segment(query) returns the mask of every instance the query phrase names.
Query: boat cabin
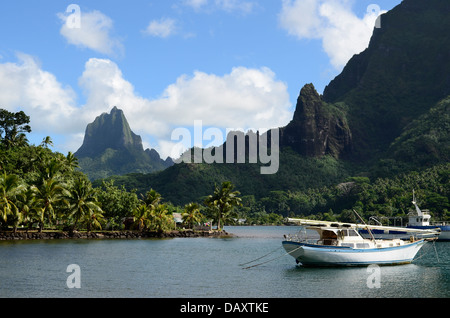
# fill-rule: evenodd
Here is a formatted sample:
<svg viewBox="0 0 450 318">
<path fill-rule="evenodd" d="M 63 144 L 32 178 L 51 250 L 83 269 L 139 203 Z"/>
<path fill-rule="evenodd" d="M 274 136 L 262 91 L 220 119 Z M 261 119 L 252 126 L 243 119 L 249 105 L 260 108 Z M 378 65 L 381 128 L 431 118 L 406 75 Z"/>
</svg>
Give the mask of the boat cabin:
<svg viewBox="0 0 450 318">
<path fill-rule="evenodd" d="M 413 200 L 412 202 L 415 207 L 415 212 L 410 212 L 409 215 L 409 220 L 408 227 L 416 227 L 429 226 L 430 224 L 431 214 L 430 216 L 429 210 L 421 210 L 417 204 L 416 197 L 415 199 L 414 189 L 413 191 Z"/>
<path fill-rule="evenodd" d="M 319 239 L 316 243 L 317 245 L 326 246 L 332 246 L 353 248 L 357 249 L 380 248 L 390 247 L 403 245 L 405 243 L 403 241 L 398 239 L 388 240 L 374 240 L 363 238 L 354 228 L 340 227 L 329 227 L 311 226 L 307 229 L 315 230 L 319 235 Z"/>
<path fill-rule="evenodd" d="M 354 229 L 350 228 L 326 227 L 309 227 L 309 229 L 315 230 L 319 235 L 320 237 L 317 244 L 321 245 L 330 246 L 336 246 L 364 248 L 369 248 L 371 244 L 370 245 L 370 240 L 362 238 L 359 233 Z"/>
<path fill-rule="evenodd" d="M 430 215 L 428 210 L 424 210 L 419 214 L 418 212 L 416 215 L 412 214 L 412 216 L 410 213 L 408 220 L 408 226 L 430 226 L 430 223 L 431 215 Z"/>
</svg>

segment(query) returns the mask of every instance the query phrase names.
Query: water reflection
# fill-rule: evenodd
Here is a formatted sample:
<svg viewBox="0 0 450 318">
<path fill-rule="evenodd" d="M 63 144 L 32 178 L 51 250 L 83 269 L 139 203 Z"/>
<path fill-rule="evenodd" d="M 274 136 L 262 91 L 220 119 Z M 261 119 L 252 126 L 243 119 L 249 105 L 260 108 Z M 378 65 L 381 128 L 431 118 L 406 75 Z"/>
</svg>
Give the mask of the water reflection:
<svg viewBox="0 0 450 318">
<path fill-rule="evenodd" d="M 380 288 L 370 288 L 367 283 L 371 273 L 365 268 L 305 268 L 297 265 L 292 257 L 286 254 L 281 245 L 283 234 L 296 234 L 299 227 L 232 227 L 226 229 L 237 236 L 230 239 L 206 239 L 202 238 L 159 240 L 65 241 L 0 242 L 0 297 L 197 297 L 244 298 L 351 297 L 449 297 L 450 275 L 450 243 L 443 242 L 425 246 L 419 259 L 410 265 L 380 267 Z M 78 264 L 81 268 L 82 286 L 81 290 L 69 290 L 66 285 L 67 274 L 66 269 L 69 264 Z M 255 261 L 251 265 L 270 261 L 249 269 L 243 269 L 242 264 L 259 258 L 270 253 L 268 257 Z M 435 246 L 439 256 L 438 264 L 434 248 Z"/>
<path fill-rule="evenodd" d="M 336 297 L 391 298 L 399 298 L 430 297 L 435 298 L 450 297 L 450 276 L 448 258 L 443 258 L 446 263 L 437 263 L 434 254 L 428 253 L 415 263 L 398 266 L 379 266 L 379 286 L 375 287 L 371 284 L 374 273 L 366 267 L 334 268 L 310 268 L 299 265 L 293 266 L 284 271 L 285 281 L 289 281 L 290 290 L 292 297 L 321 297 L 332 298 Z M 449 252 L 442 245 L 443 257 Z M 447 243 L 446 248 L 450 247 Z"/>
</svg>

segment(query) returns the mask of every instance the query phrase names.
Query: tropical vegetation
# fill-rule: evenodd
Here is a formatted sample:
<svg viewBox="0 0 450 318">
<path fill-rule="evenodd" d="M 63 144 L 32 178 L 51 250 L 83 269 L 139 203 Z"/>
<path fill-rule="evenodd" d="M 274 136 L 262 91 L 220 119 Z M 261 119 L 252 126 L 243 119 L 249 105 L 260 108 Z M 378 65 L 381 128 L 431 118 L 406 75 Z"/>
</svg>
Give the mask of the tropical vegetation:
<svg viewBox="0 0 450 318">
<path fill-rule="evenodd" d="M 30 231 L 61 230 L 69 231 L 124 230 L 165 232 L 177 228 L 193 229 L 202 224 L 214 224 L 219 231 L 226 225 L 236 224 L 253 225 L 279 225 L 285 222 L 286 217 L 299 217 L 346 222 L 355 221 L 353 210 L 357 211 L 367 220 L 373 216 L 381 220 L 405 219 L 412 208 L 412 192 L 414 188 L 420 207 L 430 209 L 434 220 L 450 221 L 450 163 L 432 165 L 423 169 L 413 169 L 392 175 L 380 173 L 380 177 L 356 176 L 341 176 L 341 182 L 327 183 L 331 185 L 266 190 L 259 193 L 240 187 L 238 191 L 234 182 L 223 180 L 218 183 L 208 180 L 212 194 L 206 196 L 199 193 L 197 197 L 182 204 L 173 204 L 171 200 L 167 200 L 155 189 L 146 190 L 133 188 L 124 185 L 121 178 L 102 180 L 100 184 L 93 184 L 85 174 L 79 171 L 77 158 L 71 153 L 64 155 L 51 150 L 52 140 L 47 136 L 38 146 L 29 144 L 25 134 L 30 132 L 29 117 L 22 113 L 12 113 L 0 110 L 0 229 L 13 231 L 22 230 Z M 380 163 L 376 168 L 381 171 L 397 159 L 393 158 Z M 331 170 L 335 169 L 335 161 L 324 157 L 321 164 L 330 166 Z M 175 224 L 174 214 L 181 214 L 181 223 Z M 417 129 L 411 126 L 409 136 L 415 136 Z M 416 126 L 425 127 L 417 121 Z M 195 194 L 195 189 L 191 187 L 190 191 Z"/>
<path fill-rule="evenodd" d="M 0 229 L 16 231 L 20 229 L 28 231 L 60 230 L 71 231 L 120 230 L 126 229 L 138 231 L 149 231 L 162 232 L 175 229 L 174 213 L 181 213 L 183 222 L 179 227 L 192 229 L 197 225 L 216 220 L 219 230 L 232 215 L 233 208 L 241 200 L 236 196 L 240 193 L 232 190 L 232 183 L 225 183 L 214 191 L 214 201 L 209 201 L 203 205 L 193 202 L 180 207 L 164 201 L 160 193 L 153 189 L 143 193 L 126 190 L 124 186 L 116 186 L 113 181 L 103 181 L 101 185 L 95 188 L 87 176 L 79 171 L 77 158 L 70 152 L 65 156 L 49 149 L 53 144 L 50 137 L 45 137 L 40 145 L 30 145 L 25 134 L 32 132 L 29 124 L 30 118 L 22 112 L 12 113 L 5 110 L 0 111 Z"/>
</svg>

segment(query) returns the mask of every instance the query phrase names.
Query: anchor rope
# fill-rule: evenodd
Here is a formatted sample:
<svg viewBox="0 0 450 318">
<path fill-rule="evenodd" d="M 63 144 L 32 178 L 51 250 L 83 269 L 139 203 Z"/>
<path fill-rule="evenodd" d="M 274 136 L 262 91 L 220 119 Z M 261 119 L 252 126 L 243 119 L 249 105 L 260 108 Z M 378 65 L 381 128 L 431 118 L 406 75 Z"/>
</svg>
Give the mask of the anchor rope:
<svg viewBox="0 0 450 318">
<path fill-rule="evenodd" d="M 429 249 L 422 249 L 422 250 L 419 256 L 415 258 L 412 262 L 417 262 L 415 261 L 419 260 L 425 256 L 429 253 L 431 248 L 427 248 Z M 435 253 L 438 263 L 440 262 L 439 259 L 435 244 L 436 244 L 436 241 L 433 241 L 432 244 L 434 248 Z"/>
<path fill-rule="evenodd" d="M 435 253 L 437 260 L 438 263 L 440 263 L 439 257 L 438 254 L 436 247 L 436 241 L 433 241 L 433 245 Z"/>
<path fill-rule="evenodd" d="M 297 248 L 280 256 L 276 258 L 271 259 L 267 261 L 257 264 L 250 266 L 242 268 L 244 269 L 248 269 L 256 267 L 270 262 L 276 260 L 292 253 L 296 251 L 301 248 L 303 247 L 301 246 Z"/>
<path fill-rule="evenodd" d="M 277 247 L 276 249 L 258 258 L 248 262 L 241 264 L 238 265 L 240 266 L 244 266 L 248 264 L 252 263 L 261 259 L 270 255 L 274 253 L 280 249 L 280 247 Z"/>
</svg>

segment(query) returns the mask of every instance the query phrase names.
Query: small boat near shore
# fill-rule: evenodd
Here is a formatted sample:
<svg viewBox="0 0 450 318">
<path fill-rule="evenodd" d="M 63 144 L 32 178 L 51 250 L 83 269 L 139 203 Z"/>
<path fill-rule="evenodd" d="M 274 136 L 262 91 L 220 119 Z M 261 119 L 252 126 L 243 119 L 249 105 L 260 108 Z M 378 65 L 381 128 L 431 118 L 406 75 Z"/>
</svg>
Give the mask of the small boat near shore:
<svg viewBox="0 0 450 318">
<path fill-rule="evenodd" d="M 393 240 L 381 240 L 374 237 L 370 239 L 364 238 L 358 232 L 358 228 L 365 228 L 370 231 L 373 226 L 358 224 L 327 222 L 299 219 L 289 219 L 290 222 L 305 226 L 305 229 L 317 231 L 318 238 L 312 239 L 303 238 L 297 235 L 291 236 L 286 236 L 282 244 L 287 253 L 304 266 L 365 266 L 373 264 L 384 265 L 394 265 L 407 264 L 412 262 L 419 251 L 426 242 L 434 240 L 438 237 L 439 232 L 432 230 L 413 230 L 418 232 L 425 231 L 434 237 L 422 238 L 417 239 L 412 235 L 409 240 L 391 239 Z"/>
<path fill-rule="evenodd" d="M 445 222 L 431 222 L 431 216 L 429 210 L 421 210 L 418 205 L 415 196 L 414 189 L 413 192 L 413 198 L 412 202 L 416 210 L 410 212 L 408 215 L 408 222 L 406 227 L 388 227 L 385 229 L 372 229 L 372 234 L 378 239 L 396 239 L 396 238 L 404 240 L 409 238 L 413 232 L 410 231 L 413 229 L 421 230 L 414 234 L 415 236 L 425 238 L 433 237 L 433 234 L 421 231 L 424 230 L 436 230 L 440 232 L 440 234 L 437 240 L 440 241 L 450 241 L 450 224 L 446 224 Z M 359 232 L 364 238 L 368 238 L 371 235 L 367 229 L 360 229 Z M 381 223 L 374 217 L 370 218 L 381 225 Z"/>
</svg>

